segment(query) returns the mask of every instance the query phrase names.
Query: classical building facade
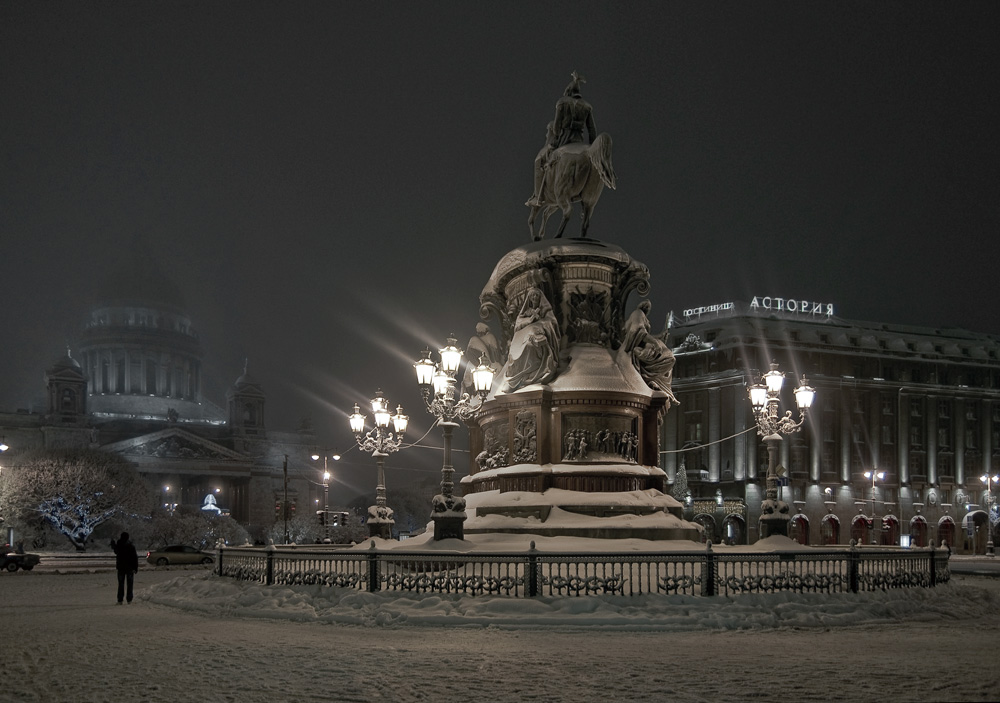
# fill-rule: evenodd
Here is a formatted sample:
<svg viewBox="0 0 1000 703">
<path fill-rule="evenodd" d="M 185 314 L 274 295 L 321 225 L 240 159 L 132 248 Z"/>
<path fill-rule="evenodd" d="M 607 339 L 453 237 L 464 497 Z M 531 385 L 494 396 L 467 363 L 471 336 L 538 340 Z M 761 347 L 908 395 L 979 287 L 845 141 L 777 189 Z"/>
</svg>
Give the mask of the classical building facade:
<svg viewBox="0 0 1000 703">
<path fill-rule="evenodd" d="M 782 409 L 796 411 L 791 391 L 803 374 L 816 392 L 816 399 L 804 427 L 781 441 L 780 460 L 786 471 L 782 498 L 793 506 L 790 535 L 805 544 L 848 544 L 852 538 L 864 544 L 915 545 L 946 542 L 961 553 L 985 552 L 991 521 L 996 522 L 995 500 L 982 476 L 995 476 L 1000 464 L 1000 338 L 959 330 L 852 321 L 835 316 L 833 305 L 774 298 L 756 298 L 748 303 L 730 303 L 685 311 L 670 331 L 676 362 L 672 386 L 680 404 L 667 415 L 662 430 L 663 465 L 675 490 L 686 504 L 686 517 L 703 525 L 709 538 L 740 543 L 755 542 L 768 460 L 766 448 L 758 435 L 747 391 L 775 361 L 786 375 Z"/>
<path fill-rule="evenodd" d="M 308 425 L 289 432 L 270 429 L 265 422 L 266 395 L 261 385 L 245 370 L 227 392 L 227 409 L 217 406 L 202 395 L 202 350 L 199 336 L 182 306 L 175 301 L 160 302 L 151 296 L 136 295 L 107 301 L 91 309 L 75 353 L 68 352 L 46 370 L 47 408 L 45 412 L 0 412 L 0 432 L 11 449 L 4 462 L 15 465 L 18 451 L 29 448 L 90 447 L 118 453 L 132 461 L 169 510 L 181 505 L 223 511 L 248 527 L 258 539 L 281 517 L 283 508 L 292 516 L 298 508 L 312 511 L 322 489 L 315 481 L 316 469 L 309 456 L 315 451 L 313 432 Z"/>
</svg>

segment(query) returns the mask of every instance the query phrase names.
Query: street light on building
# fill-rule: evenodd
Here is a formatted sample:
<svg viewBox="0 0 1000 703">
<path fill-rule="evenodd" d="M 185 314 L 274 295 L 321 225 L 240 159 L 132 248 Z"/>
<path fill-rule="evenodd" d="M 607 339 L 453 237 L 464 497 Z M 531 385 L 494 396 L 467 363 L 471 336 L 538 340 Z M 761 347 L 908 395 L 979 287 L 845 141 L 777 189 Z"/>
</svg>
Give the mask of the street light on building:
<svg viewBox="0 0 1000 703">
<path fill-rule="evenodd" d="M 787 536 L 790 518 L 789 505 L 778 497 L 779 469 L 777 463 L 778 448 L 783 436 L 799 431 L 806 418 L 815 396 L 815 390 L 808 386 L 804 375 L 794 392 L 796 405 L 799 411 L 799 421 L 792 420 L 792 411 L 787 411 L 783 416 L 779 416 L 780 393 L 784 380 L 784 374 L 779 371 L 777 363 L 771 363 L 769 371 L 762 376 L 760 382 L 750 387 L 749 394 L 759 434 L 767 446 L 768 456 L 768 467 L 765 485 L 765 499 L 762 503 L 759 534 L 761 538 L 777 535 Z"/>
<path fill-rule="evenodd" d="M 991 557 L 995 556 L 995 550 L 993 538 L 993 525 L 996 500 L 992 493 L 992 486 L 1000 481 L 1000 474 L 991 476 L 987 474 L 980 476 L 981 481 L 986 484 L 987 488 L 986 498 L 985 502 L 987 507 L 987 517 L 986 524 L 987 534 L 986 555 Z"/>
<path fill-rule="evenodd" d="M 434 540 L 451 538 L 464 539 L 465 499 L 454 495 L 453 468 L 451 456 L 451 447 L 454 428 L 459 426 L 455 419 L 466 420 L 474 415 L 491 389 L 494 376 L 493 370 L 481 360 L 479 365 L 472 371 L 475 398 L 466 393 L 458 394 L 456 377 L 464 351 L 456 346 L 456 339 L 449 337 L 446 346 L 439 350 L 440 362 L 436 364 L 431 358 L 431 350 L 425 349 L 420 359 L 414 364 L 418 383 L 428 412 L 434 416 L 443 436 L 443 458 L 441 492 L 432 499 L 432 519 L 434 523 Z"/>
<path fill-rule="evenodd" d="M 360 412 L 359 406 L 355 404 L 353 413 L 349 417 L 350 426 L 362 451 L 371 452 L 377 463 L 377 477 L 376 504 L 368 508 L 368 521 L 370 536 L 391 539 L 393 522 L 393 511 L 386 505 L 384 467 L 385 457 L 401 448 L 403 435 L 408 423 L 408 417 L 402 413 L 402 407 L 398 405 L 395 413 L 390 412 L 388 402 L 379 389 L 371 402 L 375 423 L 374 427 L 366 433 L 366 416 Z M 389 431 L 390 421 L 396 433 Z"/>
<path fill-rule="evenodd" d="M 328 467 L 328 458 L 332 458 L 335 462 L 340 460 L 340 455 L 336 453 L 329 455 L 325 453 L 323 454 L 324 470 L 322 475 L 324 492 L 323 525 L 324 527 L 324 542 L 330 542 L 330 534 L 329 530 L 330 526 L 329 511 L 329 484 L 331 477 Z M 314 454 L 310 457 L 315 461 L 318 461 L 320 454 Z"/>
<path fill-rule="evenodd" d="M 874 545 L 878 544 L 876 525 L 876 502 L 877 498 L 876 491 L 876 480 L 880 481 L 884 480 L 886 476 L 886 472 L 882 471 L 871 470 L 864 473 L 865 478 L 870 478 L 872 482 L 872 534 L 871 543 Z"/>
</svg>

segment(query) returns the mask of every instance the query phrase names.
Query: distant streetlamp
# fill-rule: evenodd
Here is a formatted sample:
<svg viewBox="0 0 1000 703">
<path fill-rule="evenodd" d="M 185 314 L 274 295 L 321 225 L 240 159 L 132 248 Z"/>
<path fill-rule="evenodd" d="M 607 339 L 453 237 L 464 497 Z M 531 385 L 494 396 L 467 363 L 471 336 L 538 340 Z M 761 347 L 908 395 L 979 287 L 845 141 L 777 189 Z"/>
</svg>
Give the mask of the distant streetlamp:
<svg viewBox="0 0 1000 703">
<path fill-rule="evenodd" d="M 878 544 L 877 534 L 875 527 L 877 518 L 876 515 L 876 480 L 880 481 L 884 480 L 886 476 L 886 472 L 882 471 L 871 470 L 864 473 L 865 478 L 871 478 L 872 482 L 872 535 L 871 542 L 874 546 Z"/>
<path fill-rule="evenodd" d="M 365 432 L 366 416 L 360 412 L 359 406 L 355 404 L 353 413 L 349 417 L 350 426 L 355 435 L 359 446 L 363 451 L 370 452 L 376 460 L 378 472 L 377 477 L 376 504 L 368 508 L 368 521 L 370 536 L 392 539 L 393 511 L 386 505 L 384 467 L 385 457 L 401 448 L 402 438 L 408 423 L 408 417 L 402 413 L 402 407 L 398 405 L 395 414 L 389 411 L 387 402 L 380 388 L 371 402 L 375 425 L 369 432 Z M 389 431 L 390 420 L 396 433 Z"/>
<path fill-rule="evenodd" d="M 992 493 L 992 485 L 996 483 L 1000 482 L 1000 474 L 992 476 L 985 474 L 979 478 L 987 487 L 986 503 L 987 507 L 987 517 L 986 526 L 988 533 L 988 538 L 986 546 L 986 556 L 995 557 L 995 548 L 993 538 L 993 523 L 996 500 Z"/>
<path fill-rule="evenodd" d="M 456 346 L 456 339 L 449 336 L 446 346 L 439 350 L 440 363 L 434 364 L 429 349 L 425 349 L 420 359 L 414 364 L 418 383 L 427 409 L 435 418 L 443 433 L 443 458 L 441 492 L 432 499 L 432 517 L 436 541 L 449 538 L 464 539 L 464 522 L 467 518 L 464 498 L 454 496 L 453 467 L 451 457 L 451 445 L 454 428 L 459 426 L 455 419 L 466 420 L 474 415 L 491 389 L 494 376 L 493 370 L 480 359 L 480 363 L 472 372 L 475 398 L 470 397 L 468 393 L 458 394 L 456 387 L 456 377 L 464 351 Z"/>
<path fill-rule="evenodd" d="M 325 452 L 323 456 L 324 466 L 323 478 L 324 498 L 323 523 L 324 527 L 324 542 L 330 542 L 329 521 L 329 484 L 331 477 L 328 467 L 328 456 Z M 340 454 L 334 453 L 331 458 L 335 461 L 340 461 Z M 312 459 L 316 462 L 319 458 L 318 454 L 313 454 Z"/>
<path fill-rule="evenodd" d="M 779 364 L 771 362 L 769 371 L 762 376 L 760 382 L 750 387 L 749 394 L 759 434 L 767 446 L 769 460 L 765 486 L 765 499 L 762 503 L 759 534 L 761 538 L 777 535 L 787 536 L 790 519 L 789 505 L 784 501 L 778 499 L 779 468 L 777 464 L 778 447 L 783 435 L 799 431 L 806 418 L 815 396 L 815 390 L 808 386 L 804 375 L 794 392 L 796 405 L 799 411 L 799 421 L 794 421 L 790 410 L 779 418 L 780 393 L 785 375 L 777 370 Z"/>
<path fill-rule="evenodd" d="M 179 491 L 177 500 L 172 499 L 171 491 L 172 489 L 170 485 L 164 485 L 163 489 L 164 493 L 164 500 L 163 507 L 170 512 L 171 516 L 173 514 L 179 502 L 180 497 L 180 493 Z"/>
</svg>

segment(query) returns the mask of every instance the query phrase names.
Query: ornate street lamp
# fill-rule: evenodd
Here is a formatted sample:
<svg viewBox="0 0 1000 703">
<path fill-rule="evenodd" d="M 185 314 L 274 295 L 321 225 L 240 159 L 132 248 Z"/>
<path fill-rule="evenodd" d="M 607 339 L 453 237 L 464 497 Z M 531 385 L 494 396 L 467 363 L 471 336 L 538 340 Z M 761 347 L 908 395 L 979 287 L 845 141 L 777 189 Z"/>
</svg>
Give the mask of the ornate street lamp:
<svg viewBox="0 0 1000 703">
<path fill-rule="evenodd" d="M 402 413 L 402 407 L 398 405 L 395 413 L 390 412 L 388 403 L 379 388 L 371 404 L 375 422 L 375 426 L 366 433 L 366 416 L 360 412 L 359 406 L 355 404 L 353 413 L 349 417 L 350 426 L 356 437 L 358 445 L 363 451 L 370 452 L 376 460 L 378 472 L 377 477 L 376 504 L 368 508 L 368 521 L 370 537 L 392 538 L 393 510 L 387 506 L 385 492 L 384 463 L 385 457 L 401 448 L 402 441 L 408 422 L 408 417 Z M 389 431 L 390 421 L 396 433 Z"/>
<path fill-rule="evenodd" d="M 987 516 L 986 527 L 988 531 L 988 538 L 986 546 L 986 556 L 995 557 L 995 548 L 993 538 L 993 527 L 996 510 L 995 506 L 996 500 L 992 493 L 992 485 L 996 483 L 1000 482 L 1000 475 L 992 475 L 985 474 L 979 478 L 987 487 L 986 501 L 987 509 Z"/>
<path fill-rule="evenodd" d="M 875 528 L 876 522 L 876 480 L 880 481 L 884 480 L 886 476 L 886 472 L 882 471 L 871 470 L 863 472 L 864 477 L 872 479 L 872 535 L 871 542 L 874 546 L 878 544 L 877 533 Z"/>
<path fill-rule="evenodd" d="M 777 464 L 778 448 L 783 436 L 799 431 L 806 418 L 815 396 L 815 390 L 808 386 L 804 375 L 794 393 L 796 404 L 799 411 L 799 421 L 794 421 L 790 410 L 779 417 L 780 393 L 785 375 L 778 371 L 777 363 L 771 363 L 769 371 L 762 376 L 760 382 L 750 387 L 749 394 L 759 434 L 767 446 L 768 458 L 765 499 L 762 503 L 759 533 L 760 538 L 778 535 L 787 536 L 790 517 L 789 505 L 778 498 L 779 468 Z"/>
<path fill-rule="evenodd" d="M 443 457 L 441 493 L 433 497 L 431 517 L 434 523 L 434 540 L 451 538 L 464 539 L 465 499 L 454 495 L 453 469 L 451 457 L 451 445 L 454 428 L 458 426 L 456 419 L 467 420 L 479 410 L 493 383 L 494 371 L 480 359 L 480 364 L 472 371 L 475 398 L 466 393 L 458 394 L 456 376 L 461 363 L 463 351 L 456 346 L 456 339 L 449 337 L 446 346 L 438 351 L 441 361 L 436 364 L 431 358 L 430 350 L 426 349 L 419 360 L 414 364 L 418 382 L 427 410 L 434 416 L 443 433 Z"/>
</svg>

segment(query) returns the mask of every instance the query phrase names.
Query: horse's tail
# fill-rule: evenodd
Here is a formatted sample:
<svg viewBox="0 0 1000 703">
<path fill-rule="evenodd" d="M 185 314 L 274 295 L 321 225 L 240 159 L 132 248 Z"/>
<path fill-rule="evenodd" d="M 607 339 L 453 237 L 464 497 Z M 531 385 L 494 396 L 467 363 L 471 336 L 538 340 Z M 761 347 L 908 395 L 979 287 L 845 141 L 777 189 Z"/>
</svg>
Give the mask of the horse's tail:
<svg viewBox="0 0 1000 703">
<path fill-rule="evenodd" d="M 604 184 L 611 189 L 616 189 L 616 177 L 612 163 L 612 140 L 609 134 L 605 133 L 600 133 L 588 149 L 588 153 L 592 164 Z"/>
</svg>

